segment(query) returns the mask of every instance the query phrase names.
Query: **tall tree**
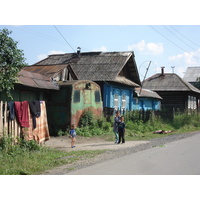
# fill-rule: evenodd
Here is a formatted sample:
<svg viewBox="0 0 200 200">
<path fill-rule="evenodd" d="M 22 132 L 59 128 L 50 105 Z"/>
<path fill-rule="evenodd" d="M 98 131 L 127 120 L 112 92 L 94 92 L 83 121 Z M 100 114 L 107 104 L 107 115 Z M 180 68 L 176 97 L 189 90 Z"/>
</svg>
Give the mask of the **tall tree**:
<svg viewBox="0 0 200 200">
<path fill-rule="evenodd" d="M 1 30 L 0 31 L 0 92 L 4 91 L 8 97 L 12 99 L 11 90 L 15 89 L 14 88 L 14 83 L 16 82 L 16 78 L 18 73 L 21 69 L 21 68 L 25 66 L 25 60 L 23 51 L 18 49 L 17 46 L 18 42 L 15 41 L 9 36 L 12 32 L 7 29 L 3 29 Z"/>
</svg>

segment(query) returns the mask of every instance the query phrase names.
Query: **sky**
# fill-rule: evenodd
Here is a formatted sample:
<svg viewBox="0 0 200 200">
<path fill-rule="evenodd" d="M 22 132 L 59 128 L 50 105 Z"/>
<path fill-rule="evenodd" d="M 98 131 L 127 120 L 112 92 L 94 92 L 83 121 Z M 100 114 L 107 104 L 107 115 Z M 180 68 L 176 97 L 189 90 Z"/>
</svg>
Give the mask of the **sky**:
<svg viewBox="0 0 200 200">
<path fill-rule="evenodd" d="M 6 28 L 12 31 L 11 37 L 18 42 L 18 48 L 23 50 L 28 65 L 31 65 L 43 59 L 52 54 L 69 53 L 76 52 L 77 47 L 81 47 L 81 52 L 102 51 L 102 52 L 123 51 L 133 51 L 140 76 L 141 82 L 145 75 L 148 65 L 150 65 L 146 78 L 161 71 L 161 67 L 165 66 L 165 72 L 169 73 L 174 72 L 183 78 L 185 72 L 187 67 L 196 66 L 200 66 L 200 25 L 0 25 L 0 29 Z"/>
</svg>

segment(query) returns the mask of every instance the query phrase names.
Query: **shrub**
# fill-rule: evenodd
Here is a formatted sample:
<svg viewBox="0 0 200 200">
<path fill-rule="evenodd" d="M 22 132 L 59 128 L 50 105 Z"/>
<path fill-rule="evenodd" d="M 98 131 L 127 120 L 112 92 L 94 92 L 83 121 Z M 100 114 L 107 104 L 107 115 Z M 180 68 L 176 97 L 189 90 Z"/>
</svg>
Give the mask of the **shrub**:
<svg viewBox="0 0 200 200">
<path fill-rule="evenodd" d="M 80 119 L 79 125 L 82 127 L 82 126 L 86 126 L 94 124 L 95 120 L 93 116 L 93 113 L 90 111 L 86 111 L 86 113 L 85 111 Z"/>
</svg>

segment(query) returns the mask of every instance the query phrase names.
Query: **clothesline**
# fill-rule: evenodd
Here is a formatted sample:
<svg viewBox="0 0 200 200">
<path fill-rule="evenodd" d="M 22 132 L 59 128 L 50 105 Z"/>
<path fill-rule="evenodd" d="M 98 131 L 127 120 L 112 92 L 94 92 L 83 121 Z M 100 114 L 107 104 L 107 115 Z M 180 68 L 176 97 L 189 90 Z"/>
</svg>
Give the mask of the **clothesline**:
<svg viewBox="0 0 200 200">
<path fill-rule="evenodd" d="M 14 120 L 15 116 L 22 129 L 22 133 L 23 137 L 27 140 L 35 140 L 39 142 L 40 143 L 44 141 L 49 140 L 50 138 L 47 120 L 46 107 L 45 101 L 39 101 L 36 100 L 32 101 L 27 101 L 17 102 L 19 101 L 12 102 L 8 102 L 9 112 L 9 120 Z"/>
</svg>

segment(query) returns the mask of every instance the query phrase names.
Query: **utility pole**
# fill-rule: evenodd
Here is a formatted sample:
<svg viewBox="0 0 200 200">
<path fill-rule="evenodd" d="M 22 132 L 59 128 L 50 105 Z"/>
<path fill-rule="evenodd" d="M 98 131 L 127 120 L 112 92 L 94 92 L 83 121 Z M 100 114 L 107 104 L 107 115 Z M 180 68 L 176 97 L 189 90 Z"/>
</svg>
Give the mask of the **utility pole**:
<svg viewBox="0 0 200 200">
<path fill-rule="evenodd" d="M 145 75 L 143 81 L 143 83 L 145 79 L 150 66 L 151 62 L 150 60 L 148 67 L 147 67 Z M 139 95 L 141 93 L 142 89 L 142 84 L 140 90 Z"/>
</svg>

